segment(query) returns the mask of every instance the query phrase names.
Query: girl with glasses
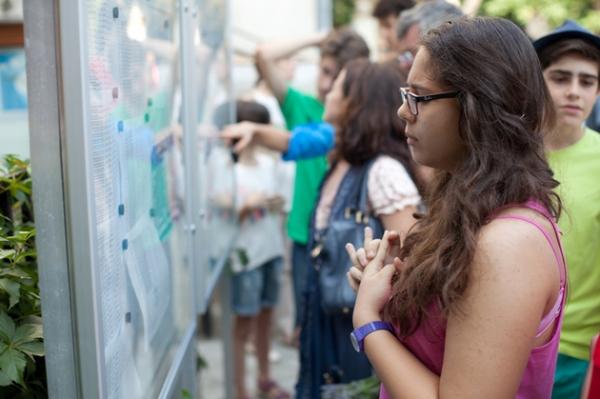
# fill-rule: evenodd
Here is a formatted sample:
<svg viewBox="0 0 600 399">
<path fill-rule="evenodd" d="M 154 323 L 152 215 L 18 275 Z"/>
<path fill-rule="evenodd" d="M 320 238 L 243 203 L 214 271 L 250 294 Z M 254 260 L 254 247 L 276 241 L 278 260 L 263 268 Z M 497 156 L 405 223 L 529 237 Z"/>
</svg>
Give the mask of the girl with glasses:
<svg viewBox="0 0 600 399">
<path fill-rule="evenodd" d="M 406 123 L 406 134 L 412 157 L 416 162 L 438 170 L 426 196 L 428 210 L 401 241 L 396 232 L 386 232 L 381 239 L 368 242 L 357 252 L 348 248 L 354 265 L 348 278 L 358 292 L 353 318 L 354 330 L 352 337 L 357 349 L 366 353 L 382 382 L 380 398 L 550 398 L 566 289 L 566 270 L 556 221 L 561 211 L 561 201 L 552 191 L 557 185 L 545 159 L 541 131 L 552 122 L 553 112 L 541 70 L 531 43 L 518 27 L 504 19 L 466 18 L 442 25 L 425 35 L 408 77 L 407 88 L 401 91 L 405 100 L 397 113 Z"/>
</svg>

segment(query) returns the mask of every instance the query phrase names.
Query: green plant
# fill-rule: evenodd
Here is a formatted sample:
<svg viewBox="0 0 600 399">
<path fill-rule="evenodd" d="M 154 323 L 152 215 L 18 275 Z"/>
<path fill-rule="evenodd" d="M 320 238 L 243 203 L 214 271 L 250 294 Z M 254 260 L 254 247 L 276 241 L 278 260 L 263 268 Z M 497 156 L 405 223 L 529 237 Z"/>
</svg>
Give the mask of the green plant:
<svg viewBox="0 0 600 399">
<path fill-rule="evenodd" d="M 321 399 L 374 399 L 379 398 L 380 382 L 376 375 L 363 379 L 344 384 L 327 384 L 322 386 L 321 391 Z"/>
<path fill-rule="evenodd" d="M 347 25 L 351 22 L 355 11 L 355 0 L 333 0 L 333 25 L 335 28 Z"/>
<path fill-rule="evenodd" d="M 481 13 L 485 15 L 504 17 L 512 20 L 524 28 L 533 21 L 538 20 L 544 21 L 548 26 L 548 28 L 552 29 L 562 24 L 566 18 L 575 20 L 587 28 L 595 32 L 600 32 L 600 2 L 595 0 L 486 0 L 482 0 Z"/>
<path fill-rule="evenodd" d="M 31 196 L 31 176 L 29 163 L 9 154 L 0 163 L 0 398 L 47 398 L 47 387 L 45 373 L 42 321 L 35 243 L 35 228 L 33 222 L 33 210 Z"/>
</svg>

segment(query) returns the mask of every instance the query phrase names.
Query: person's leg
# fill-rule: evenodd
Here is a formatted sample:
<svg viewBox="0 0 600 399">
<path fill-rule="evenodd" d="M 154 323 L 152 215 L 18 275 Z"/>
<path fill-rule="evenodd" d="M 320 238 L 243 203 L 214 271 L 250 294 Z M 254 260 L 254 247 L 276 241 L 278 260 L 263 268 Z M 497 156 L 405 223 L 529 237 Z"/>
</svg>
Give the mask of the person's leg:
<svg viewBox="0 0 600 399">
<path fill-rule="evenodd" d="M 564 399 L 579 398 L 580 396 L 588 365 L 589 362 L 562 354 L 559 353 L 557 363 L 555 375 L 555 379 L 553 388 L 552 399 Z"/>
<path fill-rule="evenodd" d="M 258 268 L 262 271 L 261 303 L 262 308 L 256 319 L 255 337 L 257 358 L 259 371 L 258 378 L 258 390 L 264 397 L 282 399 L 289 398 L 289 394 L 286 392 L 273 381 L 270 374 L 269 357 L 271 338 L 271 330 L 273 309 L 277 303 L 279 295 L 281 274 L 283 267 L 283 258 L 276 258 L 267 262 Z"/>
<path fill-rule="evenodd" d="M 256 318 L 255 342 L 257 359 L 259 372 L 258 376 L 259 380 L 265 381 L 271 379 L 269 364 L 269 354 L 271 342 L 271 332 L 272 316 L 273 312 L 272 308 L 263 308 Z"/>
<path fill-rule="evenodd" d="M 235 395 L 237 399 L 245 399 L 249 397 L 248 393 L 245 386 L 245 345 L 248 340 L 254 319 L 254 317 L 240 316 L 235 316 L 234 322 L 233 345 L 234 369 L 234 375 Z"/>
<path fill-rule="evenodd" d="M 293 341 L 297 341 L 299 337 L 300 326 L 303 315 L 302 313 L 304 308 L 303 303 L 303 297 L 305 289 L 307 272 L 308 268 L 311 267 L 310 255 L 306 245 L 293 242 L 292 251 L 292 280 L 293 280 L 295 316 L 294 326 Z"/>
<path fill-rule="evenodd" d="M 245 385 L 245 345 L 249 338 L 255 320 L 260 308 L 260 297 L 258 288 L 261 284 L 261 275 L 255 270 L 238 272 L 232 276 L 231 293 L 231 303 L 233 311 L 236 315 L 234 319 L 233 343 L 234 371 L 234 386 L 236 399 L 244 399 L 249 397 Z"/>
</svg>

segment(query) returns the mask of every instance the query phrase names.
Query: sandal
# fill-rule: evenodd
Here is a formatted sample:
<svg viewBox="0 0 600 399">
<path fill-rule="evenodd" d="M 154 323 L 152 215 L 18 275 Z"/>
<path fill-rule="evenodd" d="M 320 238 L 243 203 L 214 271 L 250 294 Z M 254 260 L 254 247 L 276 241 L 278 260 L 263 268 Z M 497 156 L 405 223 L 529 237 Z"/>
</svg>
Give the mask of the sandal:
<svg viewBox="0 0 600 399">
<path fill-rule="evenodd" d="M 264 380 L 259 379 L 258 384 L 258 394 L 260 398 L 267 399 L 291 399 L 290 394 L 286 391 L 274 381 L 270 379 Z"/>
</svg>

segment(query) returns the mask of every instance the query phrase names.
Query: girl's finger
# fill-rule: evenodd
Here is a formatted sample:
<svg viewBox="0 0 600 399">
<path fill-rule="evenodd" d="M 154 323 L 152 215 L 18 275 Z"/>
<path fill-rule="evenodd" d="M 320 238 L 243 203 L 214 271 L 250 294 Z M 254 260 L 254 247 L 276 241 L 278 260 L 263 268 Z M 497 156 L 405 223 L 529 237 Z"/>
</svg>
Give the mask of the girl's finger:
<svg viewBox="0 0 600 399">
<path fill-rule="evenodd" d="M 393 265 L 397 272 L 401 273 L 405 268 L 405 264 L 397 257 L 395 257 L 393 261 Z"/>
<path fill-rule="evenodd" d="M 377 252 L 377 250 L 381 241 L 380 239 L 374 239 L 366 246 L 365 247 L 367 258 L 368 260 L 372 260 L 375 256 Z"/>
<path fill-rule="evenodd" d="M 356 250 L 352 243 L 347 243 L 345 246 L 346 251 L 348 254 L 351 261 L 352 266 L 360 264 L 359 263 L 356 254 Z"/>
<path fill-rule="evenodd" d="M 391 264 L 386 264 L 381 270 L 379 274 L 379 275 L 383 276 L 383 280 L 389 282 L 391 282 L 393 276 L 396 271 L 395 266 Z"/>
<path fill-rule="evenodd" d="M 388 236 L 389 232 L 385 231 L 380 243 L 379 247 L 375 256 L 369 263 L 367 267 L 365 268 L 365 272 L 375 273 L 381 269 L 387 253 L 389 245 Z"/>
<path fill-rule="evenodd" d="M 358 262 L 358 266 L 360 266 L 364 268 L 369 262 L 369 260 L 367 258 L 366 252 L 364 248 L 359 248 L 356 252 L 356 254 Z"/>
<path fill-rule="evenodd" d="M 397 232 L 392 230 L 389 234 L 389 240 L 391 245 L 400 245 L 401 241 L 400 238 L 401 238 L 399 233 Z"/>
<path fill-rule="evenodd" d="M 373 239 L 373 232 L 371 228 L 369 227 L 365 227 L 364 232 L 364 240 L 363 247 L 366 248 L 370 245 L 369 244 Z"/>
<path fill-rule="evenodd" d="M 250 144 L 251 140 L 251 136 L 249 135 L 243 135 L 235 145 L 234 144 L 233 150 L 235 153 L 239 153 Z"/>
<path fill-rule="evenodd" d="M 351 275 L 350 272 L 347 272 L 346 276 L 349 284 L 354 291 L 358 291 L 359 283 L 356 281 L 354 279 Z"/>
<path fill-rule="evenodd" d="M 355 281 L 360 282 L 362 281 L 363 271 L 355 267 L 351 267 L 348 272 Z"/>
</svg>

